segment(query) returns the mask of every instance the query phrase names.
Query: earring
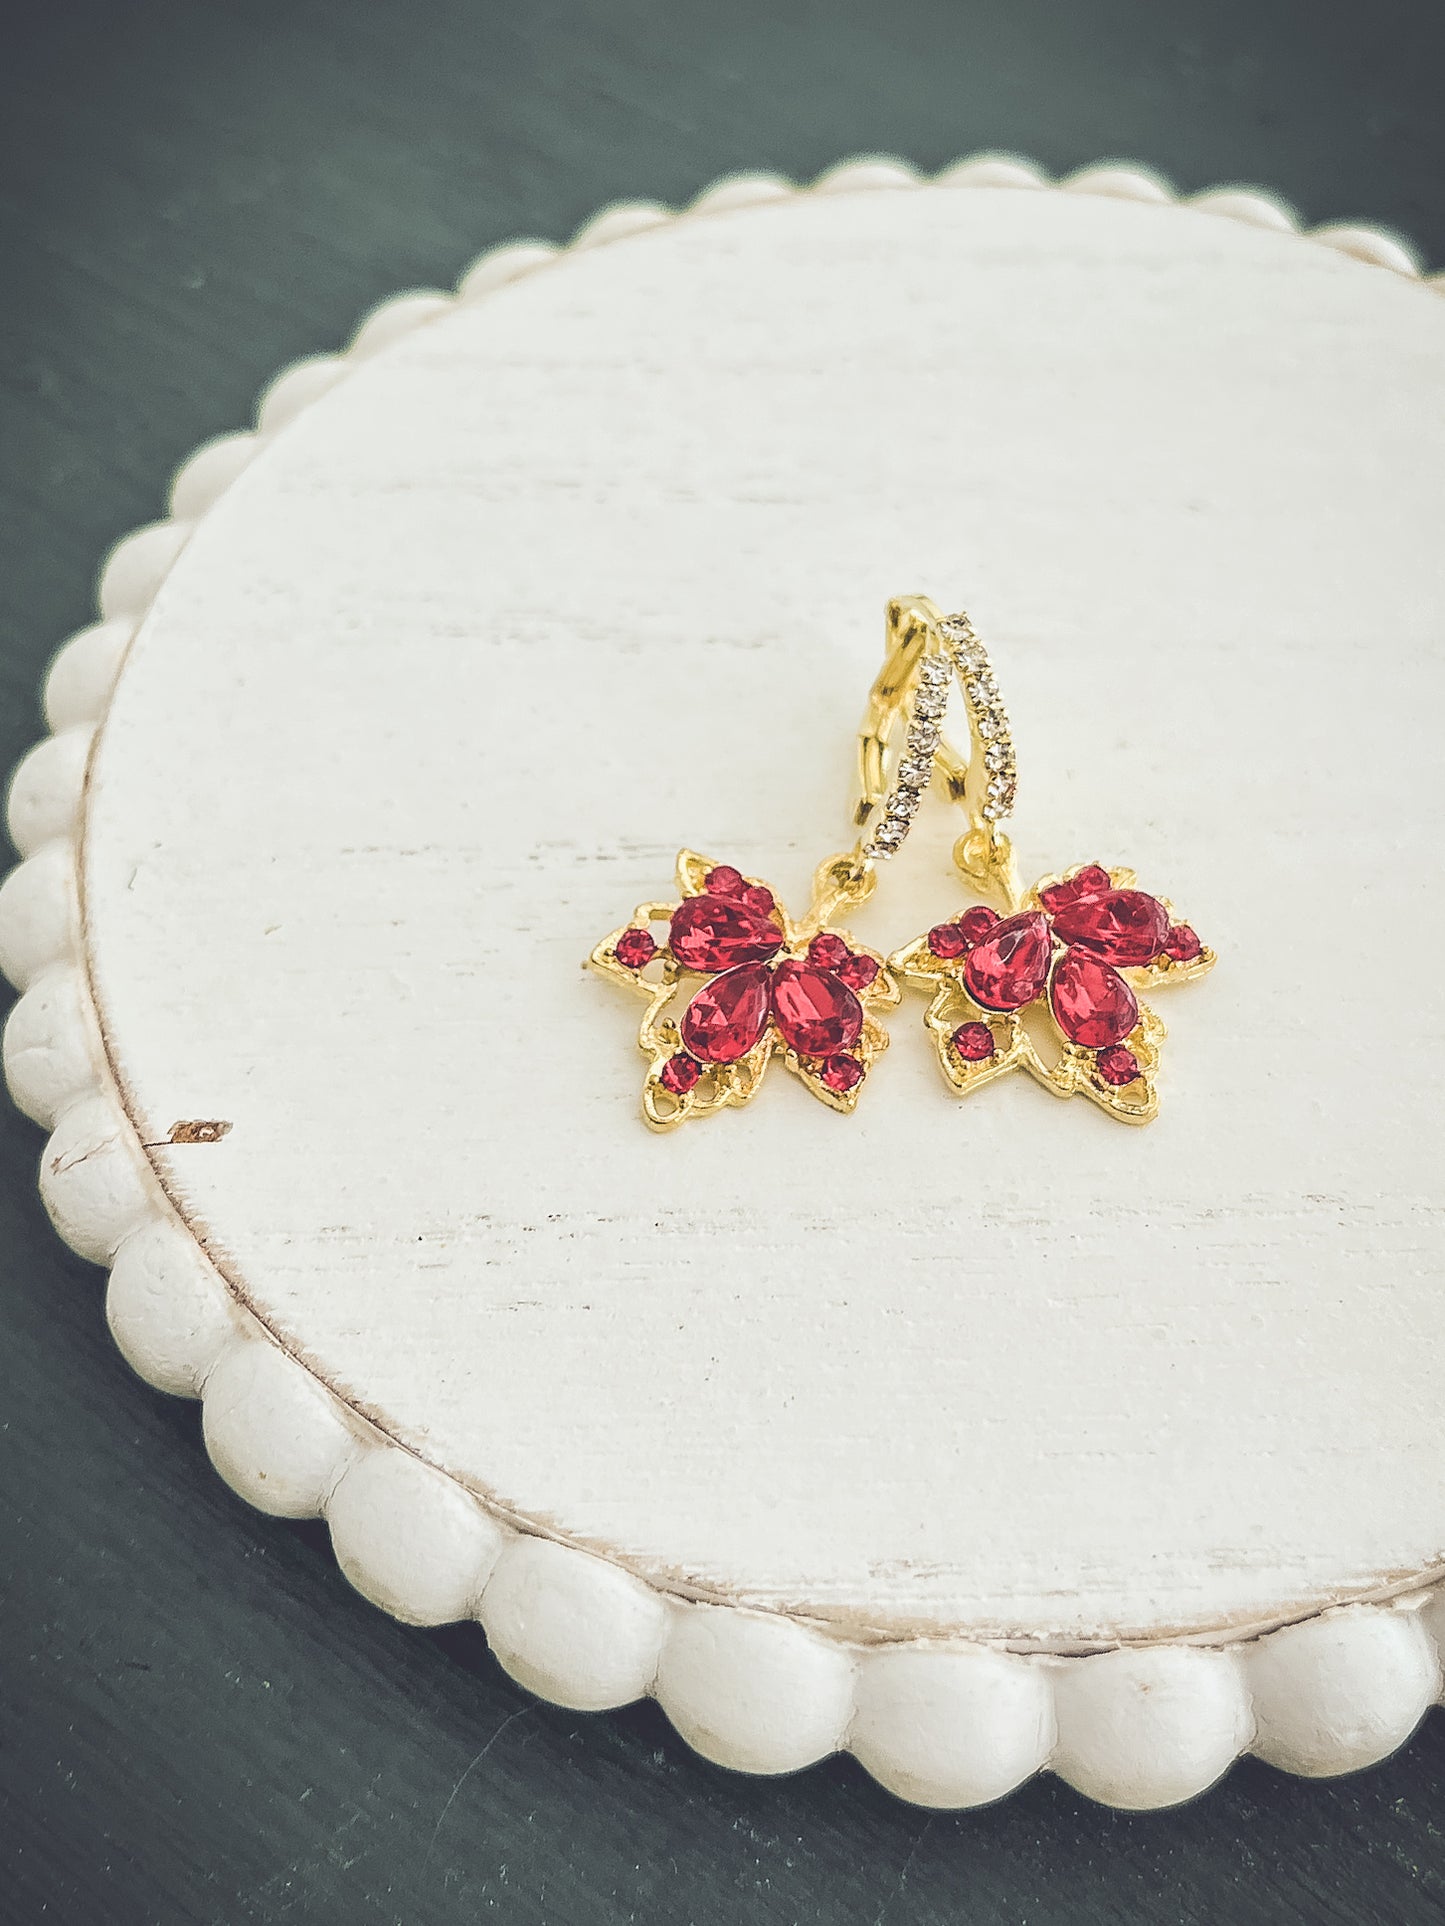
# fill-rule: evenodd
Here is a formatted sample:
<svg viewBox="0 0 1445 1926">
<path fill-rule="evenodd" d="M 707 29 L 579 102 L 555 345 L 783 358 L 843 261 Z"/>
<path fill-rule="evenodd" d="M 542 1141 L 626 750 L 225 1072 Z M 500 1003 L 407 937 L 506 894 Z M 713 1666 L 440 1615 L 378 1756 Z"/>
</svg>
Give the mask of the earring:
<svg viewBox="0 0 1445 1926">
<path fill-rule="evenodd" d="M 983 900 L 889 957 L 889 969 L 932 994 L 925 1020 L 947 1082 L 962 1096 L 1020 1067 L 1060 1098 L 1083 1094 L 1120 1122 L 1146 1123 L 1159 1113 L 1156 1080 L 1165 1026 L 1137 991 L 1194 980 L 1211 970 L 1217 957 L 1163 899 L 1139 890 L 1133 870 L 1090 863 L 1042 878 L 1030 891 L 1020 891 L 1011 842 L 1001 826 L 1015 805 L 1016 763 L 1011 733 L 986 652 L 965 613 L 944 618 L 929 599 L 917 595 L 889 603 L 889 625 L 895 648 L 922 644 L 925 660 L 945 659 L 962 686 L 972 749 L 966 764 L 946 743 L 937 744 L 936 761 L 950 796 L 967 810 L 970 826 L 954 847 L 955 863 Z M 1053 1048 L 1042 1054 L 1024 1019 L 1034 1010 Z"/>
<path fill-rule="evenodd" d="M 953 669 L 919 627 L 892 647 L 870 695 L 858 741 L 861 794 L 854 811 L 854 827 L 862 832 L 852 851 L 827 858 L 816 871 L 809 910 L 794 923 L 766 883 L 686 849 L 677 857 L 678 902 L 646 903 L 591 951 L 589 967 L 647 999 L 637 1044 L 649 1061 L 641 1098 L 645 1122 L 659 1131 L 752 1099 L 776 1056 L 822 1101 L 845 1114 L 854 1110 L 870 1068 L 890 1041 L 876 1014 L 901 1000 L 897 981 L 881 955 L 857 943 L 834 919 L 866 901 L 877 885 L 876 864 L 902 846 L 932 773 Z"/>
</svg>

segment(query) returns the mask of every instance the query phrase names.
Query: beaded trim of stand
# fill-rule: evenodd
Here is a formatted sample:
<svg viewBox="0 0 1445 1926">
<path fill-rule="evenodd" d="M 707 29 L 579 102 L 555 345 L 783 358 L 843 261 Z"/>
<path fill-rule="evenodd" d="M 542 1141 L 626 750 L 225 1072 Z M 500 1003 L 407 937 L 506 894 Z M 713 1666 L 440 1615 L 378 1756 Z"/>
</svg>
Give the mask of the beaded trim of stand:
<svg viewBox="0 0 1445 1926">
<path fill-rule="evenodd" d="M 340 1567 L 364 1595 L 413 1624 L 478 1617 L 502 1666 L 534 1692 L 591 1711 L 654 1694 L 693 1748 L 728 1766 L 761 1773 L 789 1772 L 845 1747 L 899 1796 L 937 1807 L 990 1802 L 1045 1767 L 1097 1801 L 1134 1808 L 1174 1804 L 1206 1788 L 1245 1749 L 1285 1769 L 1316 1775 L 1354 1770 L 1392 1752 L 1439 1694 L 1445 1572 L 1281 1626 L 1085 1653 L 924 1639 L 889 1643 L 850 1642 L 804 1621 L 656 1589 L 618 1564 L 501 1515 L 346 1406 L 237 1299 L 169 1203 L 117 1097 L 86 976 L 76 867 L 89 749 L 130 641 L 196 522 L 275 435 L 354 366 L 415 329 L 557 260 L 566 250 L 526 240 L 484 254 L 451 293 L 404 293 L 372 312 L 343 353 L 297 362 L 261 396 L 255 428 L 207 443 L 175 475 L 168 519 L 138 531 L 114 549 L 99 580 L 99 621 L 61 649 L 46 680 L 45 713 L 52 734 L 22 760 L 11 786 L 8 822 L 22 861 L 0 887 L 0 966 L 21 994 L 5 1029 L 5 1070 L 18 1106 L 52 1133 L 41 1164 L 41 1193 L 60 1234 L 82 1257 L 112 1268 L 106 1310 L 121 1351 L 160 1390 L 203 1399 L 205 1445 L 223 1478 L 258 1507 L 286 1517 L 326 1516 Z M 651 202 L 609 207 L 580 229 L 569 249 L 592 249 L 667 223 L 805 195 L 946 188 L 1051 191 L 1165 204 L 1178 198 L 1152 171 L 1107 163 L 1055 183 L 1017 157 L 982 154 L 947 168 L 930 183 L 896 158 L 845 161 L 806 189 L 769 174 L 723 179 L 680 214 Z M 1419 264 L 1400 238 L 1366 225 L 1317 228 L 1309 239 L 1376 268 L 1418 278 Z M 1192 209 L 1290 234 L 1300 223 L 1278 199 L 1230 186 L 1189 198 Z M 961 659 L 966 700 L 997 713 L 985 661 Z M 1002 711 L 996 796 L 1001 818 L 1013 803 Z"/>
</svg>

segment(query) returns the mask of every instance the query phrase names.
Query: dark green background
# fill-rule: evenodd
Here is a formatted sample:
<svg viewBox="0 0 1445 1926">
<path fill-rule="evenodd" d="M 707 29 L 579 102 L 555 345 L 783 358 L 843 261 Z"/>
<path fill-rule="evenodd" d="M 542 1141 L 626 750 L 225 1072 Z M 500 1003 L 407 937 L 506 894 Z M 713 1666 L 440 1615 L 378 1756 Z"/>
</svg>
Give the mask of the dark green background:
<svg viewBox="0 0 1445 1926">
<path fill-rule="evenodd" d="M 892 149 L 931 167 L 983 146 L 1020 150 L 1061 171 L 1108 155 L 1142 158 L 1190 189 L 1241 178 L 1277 188 L 1313 220 L 1362 217 L 1394 225 L 1445 260 L 1440 7 L 942 2 L 484 5 L 477 0 L 53 1 L 5 13 L 0 60 L 0 760 L 9 764 L 38 734 L 36 687 L 50 651 L 88 617 L 96 561 L 119 534 L 159 514 L 170 471 L 201 439 L 244 423 L 258 388 L 289 358 L 338 345 L 370 303 L 407 284 L 447 284 L 478 251 L 514 235 L 560 236 L 616 197 L 682 199 L 727 170 L 770 168 L 805 176 L 849 152 Z M 504 1923 L 1053 1926 L 1157 1920 L 1225 1925 L 1445 1921 L 1445 1721 L 1434 1717 L 1401 1758 L 1356 1778 L 1308 1785 L 1248 1762 L 1201 1804 L 1132 1818 L 1094 1807 L 1049 1778 L 987 1812 L 930 1816 L 889 1799 L 846 1759 L 781 1782 L 743 1780 L 695 1759 L 651 1704 L 591 1719 L 535 1704 L 497 1671 L 475 1628 L 423 1634 L 394 1625 L 348 1590 L 318 1528 L 265 1520 L 231 1498 L 204 1460 L 195 1407 L 157 1396 L 128 1374 L 102 1324 L 102 1277 L 57 1245 L 34 1194 L 39 1132 L 6 1109 L 0 1116 L 0 1920 L 14 1922 Z"/>
</svg>

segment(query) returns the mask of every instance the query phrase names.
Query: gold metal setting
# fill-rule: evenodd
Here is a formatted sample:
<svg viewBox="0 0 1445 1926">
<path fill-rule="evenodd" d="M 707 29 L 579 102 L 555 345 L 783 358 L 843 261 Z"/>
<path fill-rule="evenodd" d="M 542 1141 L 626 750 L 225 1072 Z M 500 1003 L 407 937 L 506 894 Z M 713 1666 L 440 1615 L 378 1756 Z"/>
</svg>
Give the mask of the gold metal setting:
<svg viewBox="0 0 1445 1926">
<path fill-rule="evenodd" d="M 876 1014 L 899 1003 L 901 979 L 929 992 L 925 1023 L 949 1087 L 965 1096 L 1020 1067 L 1059 1098 L 1082 1095 L 1120 1122 L 1145 1123 L 1158 1115 L 1157 1073 L 1165 1026 L 1138 992 L 1202 977 L 1217 959 L 1165 899 L 1139 890 L 1133 870 L 1082 863 L 1021 890 L 1006 821 L 1015 806 L 1017 772 L 1012 733 L 987 652 L 966 614 L 945 615 L 925 596 L 906 596 L 887 604 L 887 649 L 859 730 L 858 842 L 818 867 L 808 911 L 795 923 L 765 883 L 685 849 L 677 858 L 677 901 L 646 903 L 591 951 L 588 966 L 646 999 L 637 1045 L 649 1061 L 641 1098 L 645 1122 L 658 1132 L 752 1099 L 776 1056 L 828 1107 L 850 1114 L 888 1037 Z M 900 849 L 932 785 L 965 810 L 969 825 L 954 847 L 955 864 L 975 895 L 975 904 L 886 958 L 856 943 L 833 919 L 866 901 L 876 887 L 877 867 Z M 951 687 L 956 681 L 968 716 L 969 753 L 960 755 L 941 733 Z"/>
<path fill-rule="evenodd" d="M 681 1023 L 699 989 L 729 973 L 725 970 L 689 970 L 672 954 L 668 940 L 675 915 L 687 900 L 709 894 L 709 884 L 725 867 L 686 849 L 677 858 L 678 900 L 641 904 L 629 922 L 598 943 L 587 960 L 591 969 L 645 997 L 648 1005 L 638 1029 L 638 1047 L 649 1060 L 642 1095 L 643 1117 L 651 1129 L 665 1132 L 685 1121 L 749 1102 L 760 1088 L 769 1064 L 776 1056 L 827 1106 L 848 1115 L 855 1109 L 874 1061 L 888 1046 L 888 1034 L 875 1013 L 899 1005 L 899 986 L 879 953 L 858 944 L 833 919 L 870 897 L 877 881 L 872 865 L 856 851 L 830 857 L 816 870 L 809 910 L 795 923 L 765 884 L 728 869 L 728 877 L 769 900 L 767 915 L 776 924 L 780 944 L 766 967 L 807 962 L 818 937 L 836 938 L 854 962 L 846 988 L 862 1008 L 858 1034 L 837 1050 L 804 1055 L 791 1047 L 771 1010 L 756 1043 L 734 1062 L 699 1062 L 685 1048 Z M 617 955 L 629 931 L 644 932 L 658 945 L 654 957 L 641 969 L 631 967 Z M 686 1090 L 669 1086 L 669 1067 L 680 1060 L 697 1066 L 696 1080 Z M 858 1066 L 855 1081 L 842 1085 L 839 1058 Z"/>
<path fill-rule="evenodd" d="M 980 998 L 978 957 L 990 937 L 968 943 L 952 933 L 966 918 L 939 926 L 889 956 L 889 966 L 904 980 L 931 993 L 925 1021 L 946 1080 L 959 1095 L 967 1095 L 1020 1067 L 1061 1099 L 1082 1094 L 1118 1121 L 1145 1124 L 1158 1115 L 1157 1075 L 1165 1025 L 1137 992 L 1198 979 L 1212 969 L 1217 955 L 1176 917 L 1169 900 L 1140 893 L 1133 870 L 1085 863 L 1042 879 L 1026 892 L 1020 888 L 1012 843 L 1000 824 L 1014 802 L 1013 740 L 982 648 L 966 615 L 945 617 L 928 598 L 917 596 L 890 603 L 890 631 L 896 656 L 954 650 L 968 706 L 971 752 L 966 761 L 941 742 L 936 759 L 951 797 L 966 809 L 970 825 L 954 846 L 954 861 L 983 909 L 997 911 L 1001 925 L 1030 915 L 1047 923 L 1047 971 L 1034 994 L 1014 1008 L 1000 1008 Z M 1107 979 L 1117 975 L 1136 1008 L 1130 1029 L 1101 1043 L 1082 1043 L 1067 1035 L 1055 1003 L 1064 958 L 1083 954 L 1118 1007 L 1128 1005 Z M 1129 963 L 1096 936 L 1085 951 L 1054 926 L 1058 917 L 1071 929 L 1083 913 L 1099 916 L 1113 904 L 1142 911 L 1152 903 L 1166 930 L 1164 945 L 1144 963 Z"/>
</svg>

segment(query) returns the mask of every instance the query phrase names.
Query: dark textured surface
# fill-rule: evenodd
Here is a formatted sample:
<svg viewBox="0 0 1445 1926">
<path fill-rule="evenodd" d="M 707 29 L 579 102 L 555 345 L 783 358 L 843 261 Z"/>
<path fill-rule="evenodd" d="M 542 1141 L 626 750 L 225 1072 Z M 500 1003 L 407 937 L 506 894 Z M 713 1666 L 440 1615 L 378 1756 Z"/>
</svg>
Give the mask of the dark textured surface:
<svg viewBox="0 0 1445 1926">
<path fill-rule="evenodd" d="M 51 1 L 5 12 L 0 53 L 0 763 L 9 764 L 38 733 L 35 693 L 46 656 L 88 613 L 96 558 L 121 532 L 158 514 L 169 472 L 201 439 L 242 423 L 261 384 L 288 358 L 336 345 L 367 305 L 405 284 L 446 283 L 481 248 L 519 233 L 562 237 L 595 206 L 617 197 L 683 198 L 724 171 L 765 166 L 804 175 L 851 151 L 899 150 L 930 166 L 985 145 L 1019 149 L 1058 169 L 1121 153 L 1148 161 L 1189 189 L 1232 178 L 1271 184 L 1315 220 L 1365 216 L 1409 232 L 1436 264 L 1445 258 L 1439 9 L 1011 0 L 1009 4 L 547 4 L 503 7 L 484 0 Z M 1148 1921 L 1326 1926 L 1445 1920 L 1445 1720 L 1437 1714 L 1402 1757 L 1355 1779 L 1308 1785 L 1247 1763 L 1208 1799 L 1175 1813 L 1128 1817 L 1097 1809 L 1047 1778 L 994 1810 L 931 1817 L 890 1800 L 847 1760 L 780 1783 L 738 1779 L 693 1758 L 651 1705 L 593 1719 L 535 1705 L 495 1669 L 475 1629 L 425 1635 L 394 1625 L 348 1590 L 320 1530 L 263 1519 L 229 1496 L 203 1458 L 195 1409 L 154 1394 L 127 1373 L 102 1324 L 101 1276 L 58 1247 L 34 1194 L 38 1132 L 0 1112 L 0 1922 L 92 1922 L 550 1923 L 1049 1926 Z"/>
</svg>

